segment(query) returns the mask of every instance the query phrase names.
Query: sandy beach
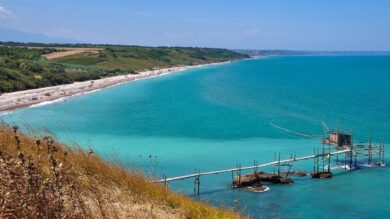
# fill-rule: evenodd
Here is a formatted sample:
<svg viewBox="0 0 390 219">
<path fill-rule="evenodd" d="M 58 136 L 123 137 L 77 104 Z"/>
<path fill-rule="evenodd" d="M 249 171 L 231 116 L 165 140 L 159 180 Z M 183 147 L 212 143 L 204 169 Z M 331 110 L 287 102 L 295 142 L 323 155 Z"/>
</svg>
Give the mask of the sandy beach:
<svg viewBox="0 0 390 219">
<path fill-rule="evenodd" d="M 195 67 L 199 67 L 204 65 L 197 65 L 195 66 L 184 66 L 167 68 L 163 69 L 146 71 L 135 74 L 120 75 L 106 78 L 81 82 L 77 82 L 70 84 L 61 85 L 48 87 L 1 94 L 0 97 L 0 112 L 4 112 L 26 107 L 46 102 L 53 101 L 67 97 L 84 94 L 94 91 L 113 86 L 139 79 L 151 78 L 165 74 L 169 74 Z"/>
</svg>

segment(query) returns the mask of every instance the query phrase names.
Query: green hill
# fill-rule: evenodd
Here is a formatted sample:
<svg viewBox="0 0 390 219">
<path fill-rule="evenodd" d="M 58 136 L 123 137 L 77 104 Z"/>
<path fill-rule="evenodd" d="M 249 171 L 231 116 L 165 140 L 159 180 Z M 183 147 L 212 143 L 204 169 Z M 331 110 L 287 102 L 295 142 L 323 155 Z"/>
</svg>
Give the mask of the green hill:
<svg viewBox="0 0 390 219">
<path fill-rule="evenodd" d="M 147 69 L 160 68 L 185 65 L 193 65 L 227 61 L 247 58 L 248 56 L 225 49 L 203 48 L 169 47 L 142 47 L 136 46 L 102 45 L 78 44 L 73 45 L 67 44 L 34 44 L 12 43 L 2 43 L 0 47 L 0 93 L 17 91 L 38 88 L 94 79 L 123 74 L 134 73 Z M 68 56 L 47 60 L 43 55 L 72 49 L 73 48 L 99 48 L 93 52 L 83 52 Z"/>
</svg>

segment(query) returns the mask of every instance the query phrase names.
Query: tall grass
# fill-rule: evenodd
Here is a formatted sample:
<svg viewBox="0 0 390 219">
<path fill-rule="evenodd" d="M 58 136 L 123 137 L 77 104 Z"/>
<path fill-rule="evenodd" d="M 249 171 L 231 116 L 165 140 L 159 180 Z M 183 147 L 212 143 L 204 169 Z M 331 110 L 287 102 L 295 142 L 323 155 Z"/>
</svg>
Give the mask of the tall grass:
<svg viewBox="0 0 390 219">
<path fill-rule="evenodd" d="M 17 126 L 12 127 L 0 122 L 0 218 L 240 218 L 241 216 L 231 210 L 212 207 L 206 204 L 172 192 L 164 186 L 152 183 L 139 172 L 127 170 L 121 166 L 102 159 L 94 154 L 92 150 L 84 151 L 78 148 L 71 148 L 56 142 L 54 138 L 48 136 L 41 138 L 37 138 L 20 133 Z"/>
</svg>

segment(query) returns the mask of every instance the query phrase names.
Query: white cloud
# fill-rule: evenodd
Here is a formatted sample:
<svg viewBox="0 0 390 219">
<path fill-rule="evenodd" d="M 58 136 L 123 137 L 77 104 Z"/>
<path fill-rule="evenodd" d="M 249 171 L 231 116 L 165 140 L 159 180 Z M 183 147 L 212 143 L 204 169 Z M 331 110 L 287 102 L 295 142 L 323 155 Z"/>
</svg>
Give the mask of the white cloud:
<svg viewBox="0 0 390 219">
<path fill-rule="evenodd" d="M 6 7 L 0 6 L 0 19 L 15 19 L 16 17 L 13 13 L 5 8 Z"/>
</svg>

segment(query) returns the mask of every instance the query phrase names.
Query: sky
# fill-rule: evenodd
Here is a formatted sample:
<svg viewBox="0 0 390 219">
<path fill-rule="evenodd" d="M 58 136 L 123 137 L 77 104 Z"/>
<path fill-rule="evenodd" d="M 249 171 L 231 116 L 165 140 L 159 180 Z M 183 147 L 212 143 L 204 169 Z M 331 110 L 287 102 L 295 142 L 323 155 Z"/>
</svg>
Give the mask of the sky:
<svg viewBox="0 0 390 219">
<path fill-rule="evenodd" d="M 373 50 L 390 51 L 390 0 L 384 0 L 205 0 L 54 0 L 0 0 L 0 27 L 31 33 L 71 39 L 88 43 L 100 43 L 157 46 L 180 46 L 213 47 L 236 49 L 276 49 L 309 50 Z"/>
</svg>

